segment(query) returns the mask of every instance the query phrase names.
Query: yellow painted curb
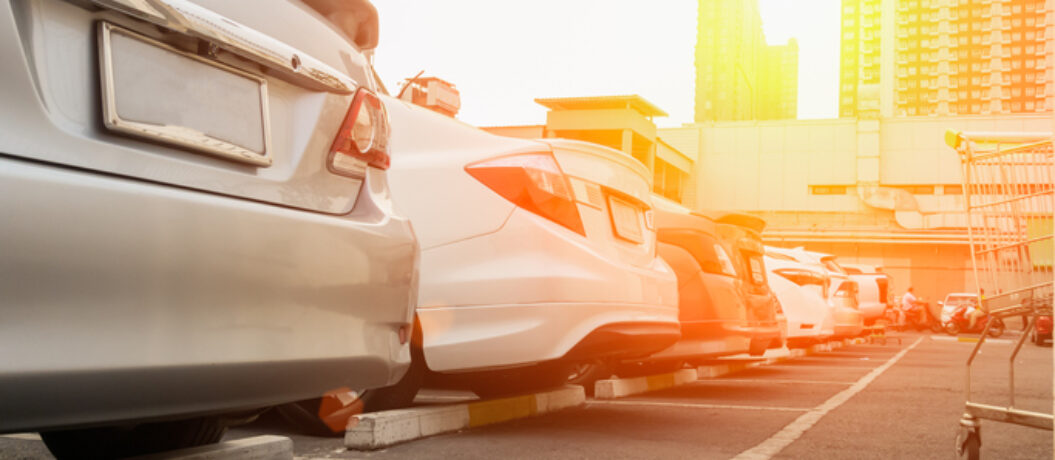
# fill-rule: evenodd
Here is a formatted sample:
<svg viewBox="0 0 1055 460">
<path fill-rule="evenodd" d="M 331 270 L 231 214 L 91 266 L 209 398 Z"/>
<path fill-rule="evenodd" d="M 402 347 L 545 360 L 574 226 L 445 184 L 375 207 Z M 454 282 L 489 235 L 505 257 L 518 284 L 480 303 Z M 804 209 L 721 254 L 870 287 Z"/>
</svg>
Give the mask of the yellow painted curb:
<svg viewBox="0 0 1055 460">
<path fill-rule="evenodd" d="M 562 388 L 534 394 L 485 401 L 415 407 L 358 415 L 345 433 L 344 445 L 350 449 L 359 450 L 373 450 L 429 436 L 539 415 L 585 404 L 585 392 L 581 386 L 568 385 Z"/>
<path fill-rule="evenodd" d="M 469 427 L 475 427 L 502 422 L 510 420 L 532 416 L 537 414 L 537 404 L 535 395 L 524 396 L 468 403 Z"/>
</svg>

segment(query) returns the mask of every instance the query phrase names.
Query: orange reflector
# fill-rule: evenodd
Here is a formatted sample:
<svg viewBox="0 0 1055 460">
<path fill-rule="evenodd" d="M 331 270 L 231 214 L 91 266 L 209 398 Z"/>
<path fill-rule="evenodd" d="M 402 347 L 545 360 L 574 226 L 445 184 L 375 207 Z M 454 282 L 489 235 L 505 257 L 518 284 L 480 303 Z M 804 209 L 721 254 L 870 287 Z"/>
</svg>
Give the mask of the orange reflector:
<svg viewBox="0 0 1055 460">
<path fill-rule="evenodd" d="M 349 426 L 349 420 L 356 415 L 363 413 L 363 403 L 357 392 L 345 387 L 326 392 L 321 398 L 318 412 L 318 416 L 323 423 L 335 433 L 340 433 L 345 431 Z"/>
</svg>

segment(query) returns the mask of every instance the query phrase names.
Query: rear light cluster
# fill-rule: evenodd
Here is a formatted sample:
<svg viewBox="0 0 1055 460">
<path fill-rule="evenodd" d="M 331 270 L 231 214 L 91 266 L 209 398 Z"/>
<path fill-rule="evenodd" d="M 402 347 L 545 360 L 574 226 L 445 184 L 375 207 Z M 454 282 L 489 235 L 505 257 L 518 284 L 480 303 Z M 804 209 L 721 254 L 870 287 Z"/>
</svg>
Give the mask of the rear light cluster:
<svg viewBox="0 0 1055 460">
<path fill-rule="evenodd" d="M 572 191 L 570 184 L 556 162 L 552 154 L 548 152 L 540 152 L 499 157 L 471 164 L 465 167 L 468 173 L 501 196 L 519 207 L 557 223 L 584 236 L 585 230 Z"/>
<path fill-rule="evenodd" d="M 355 177 L 362 177 L 365 172 L 364 161 L 366 165 L 387 170 L 391 162 L 388 152 L 388 144 L 390 132 L 387 114 L 383 105 L 376 95 L 368 90 L 360 88 L 354 96 L 351 105 L 331 146 L 328 163 L 330 170 L 338 174 Z"/>
</svg>

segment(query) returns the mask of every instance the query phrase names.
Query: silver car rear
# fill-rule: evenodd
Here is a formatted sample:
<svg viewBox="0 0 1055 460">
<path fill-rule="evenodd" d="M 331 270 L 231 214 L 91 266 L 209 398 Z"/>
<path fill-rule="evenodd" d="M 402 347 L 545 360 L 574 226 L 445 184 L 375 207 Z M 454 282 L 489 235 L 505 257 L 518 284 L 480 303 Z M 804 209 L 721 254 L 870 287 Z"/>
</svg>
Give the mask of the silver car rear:
<svg viewBox="0 0 1055 460">
<path fill-rule="evenodd" d="M 349 30 L 334 27 L 317 8 L 296 1 L 270 0 L 239 1 L 125 0 L 75 1 L 27 0 L 0 3 L 0 212 L 0 374 L 0 432 L 55 429 L 250 409 L 311 397 L 338 386 L 373 388 L 396 382 L 410 361 L 406 340 L 416 299 L 417 244 L 407 220 L 391 210 L 384 164 L 382 131 L 370 132 L 368 155 L 342 155 L 353 105 L 375 86 L 364 54 L 349 39 Z M 363 108 L 383 128 L 383 108 Z"/>
</svg>

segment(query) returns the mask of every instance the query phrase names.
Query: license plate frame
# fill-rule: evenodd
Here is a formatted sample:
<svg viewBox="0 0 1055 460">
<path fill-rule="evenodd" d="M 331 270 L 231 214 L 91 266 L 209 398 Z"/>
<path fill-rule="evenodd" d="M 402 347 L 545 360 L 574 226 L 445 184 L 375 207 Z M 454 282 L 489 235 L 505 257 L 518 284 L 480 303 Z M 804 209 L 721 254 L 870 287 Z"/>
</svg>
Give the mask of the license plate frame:
<svg viewBox="0 0 1055 460">
<path fill-rule="evenodd" d="M 619 238 L 638 244 L 644 243 L 643 217 L 643 213 L 641 209 L 633 203 L 614 195 L 608 195 L 608 201 L 609 213 L 614 235 Z"/>
<path fill-rule="evenodd" d="M 268 87 L 265 78 L 181 50 L 144 35 L 102 20 L 98 26 L 99 58 L 103 122 L 108 130 L 164 144 L 174 145 L 213 156 L 261 167 L 270 166 L 273 162 L 268 106 Z M 164 88 L 163 72 L 132 72 L 114 64 L 128 62 L 129 45 L 155 59 L 173 65 L 164 68 L 170 81 L 182 74 L 210 76 L 218 80 L 211 81 L 207 78 L 193 80 L 196 85 L 212 91 L 188 92 L 186 87 L 174 88 L 190 97 L 181 98 L 167 95 L 166 102 L 176 100 L 181 107 L 145 104 L 141 95 L 133 91 L 150 93 L 152 84 L 159 89 Z M 226 84 L 224 96 L 213 102 L 207 97 L 221 90 L 217 85 Z M 220 116 L 220 128 L 206 122 Z M 216 112 L 216 106 L 233 100 L 237 103 L 224 105 Z M 195 117 L 194 124 L 179 121 Z M 131 81 L 135 81 L 135 85 L 121 85 Z"/>
</svg>

